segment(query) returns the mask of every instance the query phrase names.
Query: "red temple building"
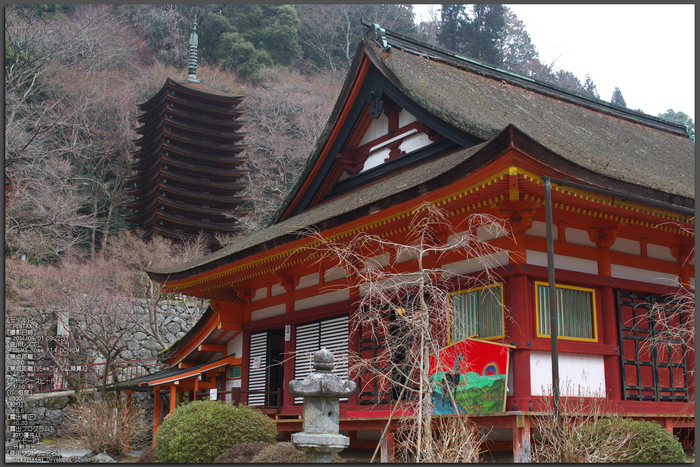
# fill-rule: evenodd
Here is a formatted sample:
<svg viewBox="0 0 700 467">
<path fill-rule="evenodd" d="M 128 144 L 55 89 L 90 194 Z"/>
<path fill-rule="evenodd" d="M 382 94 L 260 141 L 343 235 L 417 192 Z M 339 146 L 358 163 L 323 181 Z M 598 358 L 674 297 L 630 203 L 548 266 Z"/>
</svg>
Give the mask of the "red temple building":
<svg viewBox="0 0 700 467">
<path fill-rule="evenodd" d="M 129 178 L 131 185 L 126 191 L 134 199 L 126 206 L 134 212 L 123 218 L 147 238 L 156 233 L 177 240 L 197 237 L 202 231 L 211 245 L 219 245 L 213 233 L 230 234 L 244 230 L 236 218 L 250 211 L 243 207 L 247 199 L 239 193 L 247 187 L 243 138 L 241 117 L 245 111 L 239 107 L 244 98 L 216 91 L 201 84 L 195 75 L 197 38 L 196 27 L 190 41 L 189 77 L 182 83 L 167 79 L 162 89 L 138 108 L 144 113 L 137 119 L 143 125 L 136 130 L 141 137 L 134 142 L 138 148 L 133 154 L 135 161 L 132 165 L 133 173 Z"/>
<path fill-rule="evenodd" d="M 625 416 L 655 421 L 682 437 L 694 438 L 694 340 L 681 343 L 683 352 L 673 353 L 644 346 L 652 339 L 673 343 L 656 324 L 652 308 L 669 316 L 679 309 L 669 297 L 682 290 L 694 290 L 694 144 L 681 126 L 497 69 L 374 27 L 360 44 L 335 108 L 304 170 L 270 226 L 196 261 L 147 272 L 166 291 L 211 300 L 210 307 L 191 331 L 163 355 L 169 368 L 155 375 L 124 383 L 123 388 L 153 391 L 155 399 L 154 429 L 183 396 L 216 390 L 216 397 L 259 407 L 276 419 L 282 438 L 302 430 L 302 404 L 286 391 L 290 381 L 308 374 L 308 354 L 324 346 L 336 352 L 336 372 L 359 383 L 357 393 L 341 403 L 340 430 L 351 438 L 351 447 L 375 448 L 395 403 L 394 393 L 370 377 L 348 371 L 348 355 L 364 355 L 382 347 L 352 326 L 362 292 L 351 273 L 307 252 L 315 238 L 297 234 L 307 228 L 338 242 L 363 232 L 402 243 L 416 207 L 428 202 L 444 210 L 455 226 L 472 213 L 488 213 L 508 222 L 513 236 L 482 236 L 483 241 L 502 249 L 493 259 L 501 302 L 484 310 L 466 300 L 454 303 L 453 316 L 468 320 L 478 339 L 507 349 L 506 390 L 504 409 L 471 414 L 472 421 L 491 429 L 487 449 L 514 451 L 516 461 L 527 460 L 533 415 L 543 410 L 547 387 L 551 388 L 551 340 L 547 314 L 548 263 L 547 242 L 552 240 L 556 291 L 561 300 L 558 347 L 560 380 L 604 398 Z M 480 274 L 471 258 L 449 253 L 424 260 L 460 275 Z M 375 260 L 375 266 L 409 273 L 417 269 L 417 258 L 389 255 Z M 168 187 L 166 198 L 190 206 L 195 183 Z M 157 218 L 169 229 L 185 228 L 184 211 L 173 210 Z M 552 238 L 547 238 L 545 179 L 551 181 Z M 394 420 L 381 447 L 385 459 L 393 459 Z M 193 101 L 191 86 L 172 83 L 162 95 L 183 89 L 182 99 Z M 479 292 L 456 284 L 450 292 L 467 298 Z M 694 311 L 683 309 L 672 318 L 680 328 Z M 160 96 L 146 106 L 156 114 Z M 178 131 L 182 136 L 193 122 L 187 119 Z M 200 191 L 217 189 L 213 178 Z M 236 138 L 216 142 L 234 147 Z M 177 152 L 185 160 L 195 149 Z M 457 340 L 454 330 L 442 339 Z"/>
</svg>

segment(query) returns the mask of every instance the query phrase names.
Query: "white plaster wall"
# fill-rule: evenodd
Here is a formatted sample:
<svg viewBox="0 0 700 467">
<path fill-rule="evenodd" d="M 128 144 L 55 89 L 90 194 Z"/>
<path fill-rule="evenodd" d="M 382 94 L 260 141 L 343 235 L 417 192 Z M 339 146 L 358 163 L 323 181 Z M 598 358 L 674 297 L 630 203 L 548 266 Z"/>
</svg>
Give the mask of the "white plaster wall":
<svg viewBox="0 0 700 467">
<path fill-rule="evenodd" d="M 388 133 L 388 118 L 383 112 L 377 120 L 373 119 L 372 122 L 366 132 L 359 144 L 360 146 L 366 143 L 374 140 Z M 399 115 L 399 120 L 401 119 L 401 115 Z"/>
<path fill-rule="evenodd" d="M 417 133 L 404 139 L 399 147 L 399 149 L 406 152 L 407 154 L 418 149 L 426 146 L 433 143 L 425 133 Z"/>
<path fill-rule="evenodd" d="M 413 260 L 418 258 L 418 253 L 414 250 L 403 250 L 397 255 L 396 259 L 396 263 L 398 264 L 406 261 Z"/>
<path fill-rule="evenodd" d="M 278 284 L 273 284 L 271 288 L 271 296 L 275 296 L 280 295 L 285 293 L 286 291 L 282 285 Z"/>
<path fill-rule="evenodd" d="M 560 395 L 578 395 L 590 397 L 605 397 L 606 393 L 605 378 L 604 357 L 599 355 L 563 353 L 559 352 L 559 361 Z M 552 378 L 551 352 L 541 351 L 530 351 L 531 395 L 546 395 L 551 394 Z"/>
<path fill-rule="evenodd" d="M 390 265 L 390 253 L 385 253 L 380 255 L 379 255 L 368 258 L 365 261 L 365 267 L 363 267 L 362 271 L 365 271 L 367 267 L 375 268 L 381 268 Z"/>
<path fill-rule="evenodd" d="M 476 235 L 479 240 L 484 241 L 503 237 L 507 235 L 507 231 L 498 225 L 489 225 L 485 226 L 482 226 L 477 229 Z"/>
<path fill-rule="evenodd" d="M 595 243 L 590 240 L 589 235 L 587 231 L 578 229 L 570 228 L 566 228 L 565 232 L 566 240 L 569 243 L 597 247 Z"/>
<path fill-rule="evenodd" d="M 280 304 L 278 305 L 251 312 L 251 321 L 254 321 L 270 317 L 281 315 L 285 313 L 286 308 L 286 304 Z"/>
<path fill-rule="evenodd" d="M 324 277 L 324 282 L 329 282 L 346 277 L 348 276 L 348 272 L 343 268 L 339 267 L 335 267 L 326 271 Z"/>
<path fill-rule="evenodd" d="M 647 244 L 647 253 L 648 257 L 656 259 L 665 260 L 674 262 L 678 260 L 673 256 L 669 247 L 652 244 Z"/>
<path fill-rule="evenodd" d="M 314 273 L 309 275 L 303 276 L 301 277 L 297 286 L 295 290 L 306 288 L 312 286 L 319 284 L 320 273 Z"/>
<path fill-rule="evenodd" d="M 383 164 L 388 157 L 391 150 L 385 147 L 376 151 L 369 156 L 366 161 L 361 172 L 364 172 L 379 165 Z"/>
<path fill-rule="evenodd" d="M 533 221 L 530 229 L 526 231 L 526 235 L 535 237 L 546 238 L 546 223 L 538 221 Z M 554 240 L 558 240 L 558 230 L 556 226 L 553 226 L 553 229 L 552 229 Z"/>
<path fill-rule="evenodd" d="M 236 337 L 227 344 L 227 355 L 232 355 L 230 354 L 235 353 L 237 358 L 241 358 L 242 354 L 243 333 L 239 333 Z"/>
<path fill-rule="evenodd" d="M 622 238 L 617 238 L 614 244 L 610 248 L 611 251 L 615 251 L 624 253 L 628 253 L 633 255 L 640 256 L 641 254 L 641 246 L 640 242 L 634 240 Z"/>
<path fill-rule="evenodd" d="M 485 270 L 487 266 L 490 267 L 496 267 L 509 264 L 508 251 L 502 251 L 490 255 L 486 255 L 479 259 L 468 259 L 442 265 L 442 269 L 446 272 L 442 273 L 444 277 L 449 277 L 456 274 L 468 274 L 474 272 Z"/>
<path fill-rule="evenodd" d="M 315 307 L 343 301 L 349 300 L 349 289 L 344 289 L 322 294 L 312 297 L 295 301 L 294 307 L 295 311 L 299 311 Z"/>
<path fill-rule="evenodd" d="M 598 274 L 598 266 L 597 261 L 583 259 L 555 254 L 554 257 L 555 268 L 559 269 L 592 274 Z M 547 267 L 547 253 L 531 250 L 526 250 L 526 260 L 528 264 L 539 266 Z"/>
<path fill-rule="evenodd" d="M 678 279 L 677 275 L 670 274 L 654 271 L 639 269 L 615 264 L 611 264 L 611 273 L 613 277 L 665 285 L 674 285 Z"/>
<path fill-rule="evenodd" d="M 402 109 L 400 113 L 399 114 L 399 122 L 398 124 L 399 128 L 403 127 L 417 120 L 416 117 L 407 111 Z"/>
<path fill-rule="evenodd" d="M 267 291 L 268 291 L 267 287 L 264 287 L 257 289 L 254 297 L 251 301 L 253 302 L 261 300 L 267 298 Z"/>
</svg>

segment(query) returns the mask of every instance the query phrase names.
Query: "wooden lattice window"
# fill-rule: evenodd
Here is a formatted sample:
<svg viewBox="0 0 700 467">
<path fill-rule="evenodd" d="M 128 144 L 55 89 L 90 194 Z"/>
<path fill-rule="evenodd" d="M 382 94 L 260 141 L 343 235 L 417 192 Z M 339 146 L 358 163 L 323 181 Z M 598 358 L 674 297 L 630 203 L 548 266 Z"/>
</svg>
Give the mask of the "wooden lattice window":
<svg viewBox="0 0 700 467">
<path fill-rule="evenodd" d="M 504 310 L 503 289 L 502 284 L 493 284 L 452 293 L 450 302 L 451 310 L 450 334 L 449 338 L 453 342 L 475 335 L 482 339 L 500 338 L 504 337 Z"/>
<path fill-rule="evenodd" d="M 589 341 L 597 341 L 597 332 L 595 298 L 595 293 L 593 289 L 569 286 L 556 285 L 557 307 L 558 333 L 559 338 L 565 339 Z M 550 337 L 551 333 L 550 320 L 549 283 L 536 282 L 536 305 L 537 333 L 538 337 Z"/>
<path fill-rule="evenodd" d="M 315 352 L 324 347 L 334 354 L 334 363 L 333 374 L 342 379 L 348 379 L 349 363 L 348 345 L 349 331 L 349 318 L 347 314 L 342 316 L 309 323 L 301 324 L 296 327 L 295 358 L 295 380 L 302 380 L 313 371 L 313 356 Z M 296 397 L 293 401 L 297 404 L 303 403 L 303 397 Z M 348 398 L 341 398 L 340 402 L 345 402 Z"/>
</svg>

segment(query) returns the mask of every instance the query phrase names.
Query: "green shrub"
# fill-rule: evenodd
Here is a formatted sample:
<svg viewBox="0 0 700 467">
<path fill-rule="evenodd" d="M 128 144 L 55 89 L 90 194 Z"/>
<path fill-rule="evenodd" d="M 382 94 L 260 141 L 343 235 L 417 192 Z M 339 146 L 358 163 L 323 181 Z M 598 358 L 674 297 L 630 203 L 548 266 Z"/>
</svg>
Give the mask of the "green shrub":
<svg viewBox="0 0 700 467">
<path fill-rule="evenodd" d="M 235 444 L 225 451 L 213 461 L 216 463 L 250 463 L 253 458 L 267 448 L 271 444 L 262 442 L 253 442 L 251 443 L 241 443 Z"/>
<path fill-rule="evenodd" d="M 581 442 L 589 445 L 594 444 L 590 441 L 612 438 L 625 438 L 624 447 L 613 457 L 612 462 L 640 463 L 685 463 L 686 459 L 682 446 L 678 439 L 657 423 L 616 417 L 600 419 L 595 425 L 588 426 L 582 432 Z"/>
<path fill-rule="evenodd" d="M 215 401 L 196 401 L 179 407 L 166 418 L 155 434 L 155 442 L 159 461 L 163 463 L 210 463 L 234 444 L 245 442 L 275 442 L 277 431 L 275 422 L 266 415 L 251 407 L 230 405 Z"/>
<path fill-rule="evenodd" d="M 627 419 L 618 419 L 621 421 L 628 424 L 631 431 L 635 432 L 637 436 L 630 441 L 630 448 L 634 451 L 641 451 L 627 462 L 634 463 L 686 463 L 686 457 L 681 444 L 675 436 L 657 423 L 646 421 L 638 421 Z"/>
<path fill-rule="evenodd" d="M 281 442 L 269 446 L 252 458 L 251 463 L 307 463 L 306 454 L 301 451 L 296 449 L 292 443 L 288 442 Z M 336 452 L 331 455 L 331 462 L 336 463 L 344 463 L 342 459 Z"/>
</svg>

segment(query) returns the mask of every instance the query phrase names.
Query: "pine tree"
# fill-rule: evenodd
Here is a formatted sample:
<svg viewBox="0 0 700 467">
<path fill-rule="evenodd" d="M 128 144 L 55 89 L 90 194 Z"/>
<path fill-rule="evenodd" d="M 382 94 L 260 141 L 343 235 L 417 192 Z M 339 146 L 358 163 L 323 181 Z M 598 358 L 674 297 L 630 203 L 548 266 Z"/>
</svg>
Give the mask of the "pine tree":
<svg viewBox="0 0 700 467">
<path fill-rule="evenodd" d="M 583 85 L 584 91 L 584 95 L 588 97 L 599 99 L 600 97 L 597 88 L 589 74 L 586 74 L 584 86 Z"/>
<path fill-rule="evenodd" d="M 468 20 L 466 14 L 466 5 L 462 4 L 443 4 L 441 7 L 441 15 L 437 35 L 440 45 L 455 52 L 459 52 L 464 42 L 464 25 Z"/>
<path fill-rule="evenodd" d="M 472 18 L 466 26 L 465 31 L 466 40 L 463 45 L 462 50 L 467 56 L 495 66 L 500 66 L 503 58 L 498 46 L 498 40 L 502 33 L 506 25 L 505 19 L 506 7 L 499 4 L 475 4 L 472 8 Z"/>
<path fill-rule="evenodd" d="M 613 93 L 611 100 L 611 103 L 618 106 L 623 107 L 627 107 L 625 100 L 619 88 L 619 87 L 616 86 Z"/>
</svg>

